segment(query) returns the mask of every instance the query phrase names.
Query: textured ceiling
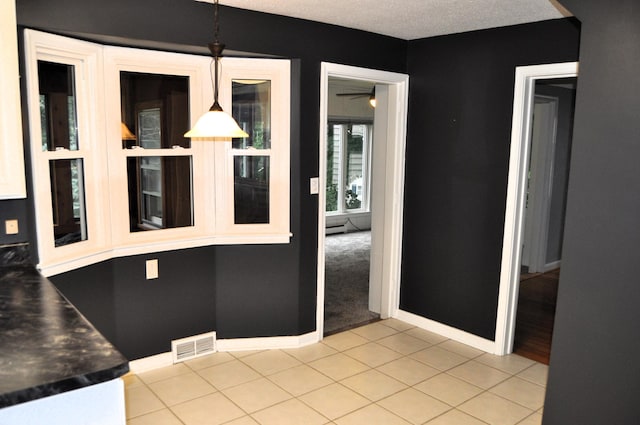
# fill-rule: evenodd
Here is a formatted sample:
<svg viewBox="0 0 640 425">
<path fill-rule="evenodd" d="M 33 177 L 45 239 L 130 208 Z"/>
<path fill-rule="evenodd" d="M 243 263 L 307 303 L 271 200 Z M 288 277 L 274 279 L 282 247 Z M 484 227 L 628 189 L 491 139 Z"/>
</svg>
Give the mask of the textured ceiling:
<svg viewBox="0 0 640 425">
<path fill-rule="evenodd" d="M 447 34 L 560 18 L 571 15 L 555 0 L 360 0 L 219 0 L 223 5 L 310 20 L 363 30 L 408 40 Z M 198 0 L 211 2 L 211 0 Z"/>
</svg>

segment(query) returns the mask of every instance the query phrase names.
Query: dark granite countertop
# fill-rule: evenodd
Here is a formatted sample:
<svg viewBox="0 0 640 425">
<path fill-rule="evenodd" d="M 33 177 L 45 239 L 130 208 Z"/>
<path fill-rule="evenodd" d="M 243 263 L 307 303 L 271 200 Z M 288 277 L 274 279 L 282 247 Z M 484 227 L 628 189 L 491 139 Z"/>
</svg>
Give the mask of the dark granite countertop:
<svg viewBox="0 0 640 425">
<path fill-rule="evenodd" d="M 61 295 L 49 280 L 41 276 L 33 266 L 25 265 L 0 266 L 0 408 L 108 381 L 120 377 L 129 371 L 128 360 L 112 346 L 78 311 L 68 300 Z"/>
</svg>

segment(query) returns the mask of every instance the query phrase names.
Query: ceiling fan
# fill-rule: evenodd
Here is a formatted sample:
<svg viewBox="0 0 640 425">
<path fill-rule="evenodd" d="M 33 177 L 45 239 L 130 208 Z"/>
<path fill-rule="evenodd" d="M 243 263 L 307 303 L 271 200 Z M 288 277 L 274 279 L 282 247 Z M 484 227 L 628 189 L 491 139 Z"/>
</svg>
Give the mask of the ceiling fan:
<svg viewBox="0 0 640 425">
<path fill-rule="evenodd" d="M 355 98 L 364 97 L 368 97 L 369 99 L 369 104 L 373 107 L 375 108 L 376 104 L 375 91 L 375 85 L 372 90 L 369 92 L 363 92 L 341 93 L 336 93 L 336 96 L 342 97 L 343 96 L 349 96 L 355 99 Z"/>
</svg>

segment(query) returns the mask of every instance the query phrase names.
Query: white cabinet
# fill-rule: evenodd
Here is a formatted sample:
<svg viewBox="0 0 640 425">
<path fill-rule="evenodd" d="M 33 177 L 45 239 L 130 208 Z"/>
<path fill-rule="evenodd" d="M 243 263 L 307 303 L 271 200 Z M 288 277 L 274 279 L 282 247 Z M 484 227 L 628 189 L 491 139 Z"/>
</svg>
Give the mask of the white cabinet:
<svg viewBox="0 0 640 425">
<path fill-rule="evenodd" d="M 0 100 L 0 199 L 26 198 L 26 193 L 20 100 L 18 54 L 15 4 L 14 0 L 0 0 L 0 91 L 1 95 Z"/>
</svg>

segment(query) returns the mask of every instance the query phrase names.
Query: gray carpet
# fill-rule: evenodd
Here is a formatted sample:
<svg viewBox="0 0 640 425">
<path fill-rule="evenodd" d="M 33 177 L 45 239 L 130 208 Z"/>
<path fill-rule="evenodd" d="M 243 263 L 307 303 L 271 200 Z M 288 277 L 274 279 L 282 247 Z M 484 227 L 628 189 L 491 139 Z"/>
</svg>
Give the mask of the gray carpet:
<svg viewBox="0 0 640 425">
<path fill-rule="evenodd" d="M 368 304 L 371 231 L 362 231 L 344 234 L 327 235 L 325 241 L 325 302 L 324 331 L 325 335 L 366 323 L 380 316 L 369 311 Z"/>
</svg>

